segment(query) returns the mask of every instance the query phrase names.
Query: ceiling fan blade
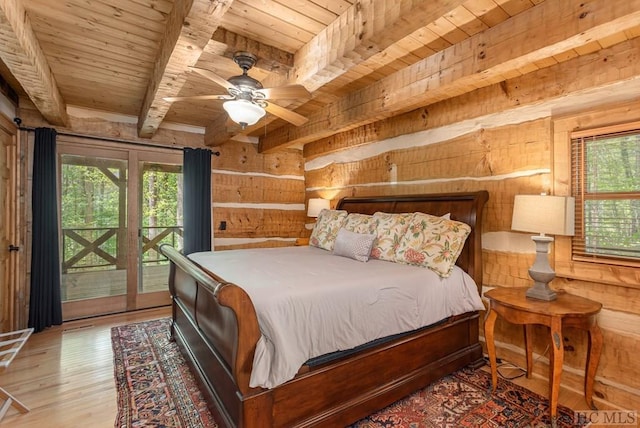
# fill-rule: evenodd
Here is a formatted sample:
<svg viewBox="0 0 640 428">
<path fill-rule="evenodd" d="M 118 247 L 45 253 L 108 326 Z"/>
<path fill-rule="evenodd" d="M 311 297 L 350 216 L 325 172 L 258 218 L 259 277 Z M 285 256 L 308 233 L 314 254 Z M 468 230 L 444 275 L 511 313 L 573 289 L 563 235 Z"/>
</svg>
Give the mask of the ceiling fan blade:
<svg viewBox="0 0 640 428">
<path fill-rule="evenodd" d="M 215 73 L 208 70 L 195 67 L 191 67 L 191 71 L 192 70 L 205 77 L 211 80 L 227 90 L 231 89 L 236 87 L 225 79 Z"/>
<path fill-rule="evenodd" d="M 273 103 L 265 103 L 266 105 L 265 110 L 270 113 L 297 126 L 305 124 L 309 119 L 301 115 L 292 111 L 277 105 Z"/>
<path fill-rule="evenodd" d="M 311 94 L 304 86 L 300 85 L 287 85 L 278 87 L 271 88 L 267 88 L 256 90 L 257 93 L 262 93 L 265 97 L 265 99 L 288 99 L 311 98 Z"/>
<path fill-rule="evenodd" d="M 207 100 L 231 100 L 235 98 L 230 95 L 201 95 L 199 96 L 173 97 L 164 97 L 163 99 L 169 102 L 184 101 Z"/>
</svg>

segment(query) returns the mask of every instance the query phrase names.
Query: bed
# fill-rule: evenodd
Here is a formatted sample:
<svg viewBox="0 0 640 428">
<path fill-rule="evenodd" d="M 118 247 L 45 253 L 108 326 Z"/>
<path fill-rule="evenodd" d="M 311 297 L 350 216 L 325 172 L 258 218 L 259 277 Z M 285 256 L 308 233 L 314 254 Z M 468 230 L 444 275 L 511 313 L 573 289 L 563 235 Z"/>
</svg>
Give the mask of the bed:
<svg viewBox="0 0 640 428">
<path fill-rule="evenodd" d="M 172 335 L 192 369 L 218 423 L 230 427 L 345 426 L 378 410 L 441 377 L 469 364 L 482 364 L 482 351 L 479 342 L 478 324 L 479 312 L 475 310 L 448 317 L 429 326 L 377 341 L 349 353 L 339 354 L 312 364 L 303 364 L 292 379 L 270 388 L 251 387 L 250 382 L 254 357 L 261 334 L 257 313 L 250 297 L 242 287 L 228 281 L 210 266 L 194 262 L 171 247 L 163 246 L 162 251 L 171 261 L 169 284 L 173 302 Z M 480 290 L 482 285 L 481 234 L 482 210 L 489 196 L 486 191 L 467 193 L 351 198 L 341 198 L 336 208 L 352 213 L 372 214 L 376 212 L 397 213 L 423 212 L 438 216 L 448 214 L 452 219 L 471 225 L 471 231 L 456 264 L 473 279 Z"/>
</svg>

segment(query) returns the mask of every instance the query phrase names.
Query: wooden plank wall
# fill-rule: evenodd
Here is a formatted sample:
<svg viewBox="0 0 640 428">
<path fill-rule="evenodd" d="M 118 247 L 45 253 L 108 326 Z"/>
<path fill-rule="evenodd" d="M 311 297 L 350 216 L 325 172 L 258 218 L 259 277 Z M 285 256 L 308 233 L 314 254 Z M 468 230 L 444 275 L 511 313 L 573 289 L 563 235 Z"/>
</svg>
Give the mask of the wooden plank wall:
<svg viewBox="0 0 640 428">
<path fill-rule="evenodd" d="M 256 144 L 235 142 L 231 142 L 216 148 L 221 154 L 218 158 L 212 158 L 212 174 L 214 245 L 216 250 L 259 247 L 268 247 L 294 245 L 297 237 L 305 236 L 307 232 L 304 226 L 306 215 L 304 200 L 305 196 L 305 186 L 302 155 L 301 150 L 291 150 L 265 155 L 258 153 Z M 220 230 L 222 221 L 226 222 L 226 230 Z"/>
<path fill-rule="evenodd" d="M 414 130 L 408 135 L 406 121 L 398 117 L 399 130 L 395 134 L 389 129 L 393 119 L 370 128 L 372 136 L 362 129 L 308 144 L 304 148 L 307 198 L 322 197 L 331 199 L 333 206 L 342 196 L 355 196 L 489 190 L 490 198 L 486 207 L 483 235 L 483 288 L 527 286 L 531 284 L 527 271 L 535 259 L 535 249 L 529 235 L 510 231 L 514 195 L 522 193 L 533 194 L 543 192 L 559 194 L 568 190 L 566 182 L 558 182 L 556 163 L 562 161 L 554 158 L 554 144 L 568 144 L 567 139 L 554 141 L 554 128 L 562 118 L 565 127 L 597 125 L 640 119 L 640 103 L 633 104 L 633 93 L 638 93 L 640 69 L 632 60 L 638 41 L 620 44 L 594 55 L 578 58 L 423 108 L 405 115 L 417 118 Z M 597 271 L 590 280 L 555 279 L 554 286 L 602 302 L 604 307 L 598 319 L 604 335 L 604 349 L 596 377 L 595 398 L 599 408 L 640 409 L 640 373 L 634 355 L 640 354 L 640 291 L 639 287 L 600 283 Z M 582 392 L 587 342 L 584 332 L 567 330 L 564 337 L 565 357 L 562 386 Z M 496 328 L 498 357 L 525 367 L 522 328 L 499 321 Z M 536 361 L 534 373 L 547 379 L 548 356 L 547 335 L 541 326 L 536 332 L 535 345 Z M 374 130 L 386 135 L 377 140 Z"/>
</svg>

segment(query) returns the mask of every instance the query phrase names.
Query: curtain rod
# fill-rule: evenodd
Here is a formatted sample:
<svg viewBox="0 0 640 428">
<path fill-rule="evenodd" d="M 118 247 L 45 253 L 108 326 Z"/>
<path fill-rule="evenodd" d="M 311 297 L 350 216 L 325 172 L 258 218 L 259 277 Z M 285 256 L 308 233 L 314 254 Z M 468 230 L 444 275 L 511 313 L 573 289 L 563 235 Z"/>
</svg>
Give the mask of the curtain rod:
<svg viewBox="0 0 640 428">
<path fill-rule="evenodd" d="M 157 144 L 153 144 L 126 140 L 109 137 L 101 137 L 89 135 L 70 132 L 61 132 L 56 130 L 57 134 L 66 136 L 70 136 L 89 139 L 94 140 L 114 142 L 149 147 L 172 150 L 176 150 L 183 151 L 185 148 L 178 148 L 169 146 L 165 146 Z M 17 124 L 19 130 L 30 132 L 34 132 L 36 128 L 32 127 L 21 126 L 22 120 L 18 117 L 16 117 L 12 120 Z M 212 151 L 211 154 L 217 156 L 221 156 L 219 151 Z"/>
</svg>

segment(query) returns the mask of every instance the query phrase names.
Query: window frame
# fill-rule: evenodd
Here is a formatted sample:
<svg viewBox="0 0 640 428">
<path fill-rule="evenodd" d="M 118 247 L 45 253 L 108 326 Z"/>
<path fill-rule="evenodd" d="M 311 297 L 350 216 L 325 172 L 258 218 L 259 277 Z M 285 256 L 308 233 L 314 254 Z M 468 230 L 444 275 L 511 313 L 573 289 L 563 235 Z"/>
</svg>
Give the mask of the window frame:
<svg viewBox="0 0 640 428">
<path fill-rule="evenodd" d="M 622 256 L 607 255 L 603 253 L 587 254 L 585 242 L 586 237 L 581 234 L 580 227 L 584 225 L 584 203 L 589 200 L 640 199 L 640 190 L 635 192 L 612 192 L 592 193 L 585 190 L 586 175 L 584 171 L 584 152 L 589 143 L 588 139 L 594 139 L 594 142 L 618 135 L 631 134 L 640 135 L 640 120 L 616 125 L 571 132 L 570 136 L 572 179 L 572 184 L 582 191 L 577 191 L 572 187 L 572 193 L 576 201 L 575 221 L 576 231 L 572 241 L 572 259 L 596 263 L 620 265 L 625 266 L 640 267 L 640 258 L 626 258 Z M 582 145 L 581 153 L 582 157 L 580 168 L 574 165 L 576 155 L 575 151 L 578 144 Z M 575 248 L 583 248 L 581 250 Z"/>
<path fill-rule="evenodd" d="M 640 127 L 640 101 L 612 106 L 606 106 L 596 109 L 554 117 L 552 121 L 552 166 L 553 194 L 557 195 L 572 196 L 572 174 L 571 151 L 572 137 L 582 132 L 591 133 L 600 128 L 607 128 L 611 130 L 626 129 L 636 121 Z M 557 276 L 566 278 L 617 285 L 632 288 L 640 289 L 640 264 L 624 260 L 607 259 L 597 260 L 577 260 L 573 257 L 572 244 L 572 237 L 556 236 L 555 240 L 553 257 Z"/>
</svg>

